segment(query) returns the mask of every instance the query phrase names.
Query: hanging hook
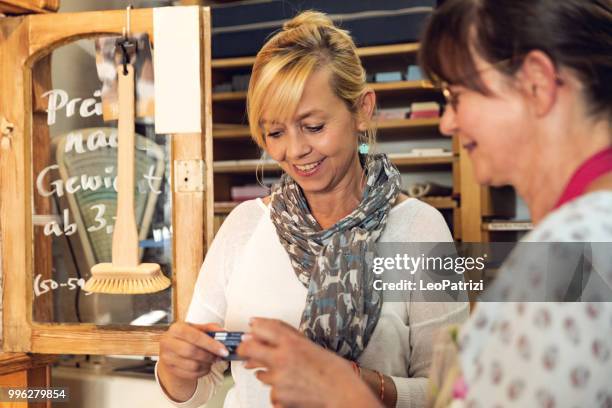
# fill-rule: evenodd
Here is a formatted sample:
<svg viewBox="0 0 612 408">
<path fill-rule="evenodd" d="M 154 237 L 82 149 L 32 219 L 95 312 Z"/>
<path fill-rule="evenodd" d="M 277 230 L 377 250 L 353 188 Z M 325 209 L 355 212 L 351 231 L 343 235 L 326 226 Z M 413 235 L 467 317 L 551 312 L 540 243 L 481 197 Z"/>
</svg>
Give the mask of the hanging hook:
<svg viewBox="0 0 612 408">
<path fill-rule="evenodd" d="M 126 8 L 126 27 L 124 27 L 124 39 L 127 41 L 131 34 L 131 10 L 133 7 L 130 3 Z"/>
<path fill-rule="evenodd" d="M 127 68 L 127 64 L 131 63 L 130 62 L 129 55 L 127 48 L 127 45 L 129 45 L 129 41 L 127 40 L 123 40 L 125 41 L 120 41 L 118 44 L 121 49 L 122 56 L 123 74 L 123 75 L 127 75 L 128 71 Z"/>
<path fill-rule="evenodd" d="M 130 57 L 129 53 L 128 48 L 133 48 L 136 44 L 130 40 L 131 32 L 131 10 L 133 7 L 130 3 L 126 9 L 126 24 L 123 28 L 123 37 L 117 41 L 116 45 L 120 47 L 122 55 L 123 74 L 127 76 L 127 66 L 130 62 Z"/>
</svg>

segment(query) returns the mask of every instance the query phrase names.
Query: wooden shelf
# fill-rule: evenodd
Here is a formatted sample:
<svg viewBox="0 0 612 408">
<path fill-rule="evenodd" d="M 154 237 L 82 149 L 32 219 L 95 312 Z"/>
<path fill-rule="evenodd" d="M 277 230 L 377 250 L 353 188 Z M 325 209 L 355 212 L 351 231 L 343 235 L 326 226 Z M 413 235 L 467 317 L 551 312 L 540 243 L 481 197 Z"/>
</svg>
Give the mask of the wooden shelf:
<svg viewBox="0 0 612 408">
<path fill-rule="evenodd" d="M 418 199 L 438 209 L 453 209 L 457 208 L 457 202 L 451 197 L 424 197 Z M 214 213 L 218 215 L 223 215 L 228 214 L 240 203 L 231 201 L 226 201 L 222 202 L 214 202 Z"/>
<path fill-rule="evenodd" d="M 251 138 L 249 126 L 242 126 L 240 125 L 217 128 L 213 124 L 213 139 L 234 139 Z"/>
<path fill-rule="evenodd" d="M 436 128 L 439 126 L 440 120 L 439 118 L 426 118 L 422 119 L 408 119 L 386 120 L 382 120 L 377 123 L 377 128 L 379 131 L 390 130 L 410 130 L 418 128 Z"/>
<path fill-rule="evenodd" d="M 404 54 L 413 54 L 417 52 L 419 48 L 418 43 L 410 43 L 406 44 L 399 44 L 379 46 L 363 47 L 357 49 L 357 53 L 360 58 L 366 58 L 371 57 Z M 212 69 L 226 69 L 247 68 L 252 66 L 255 60 L 255 56 L 248 56 L 246 57 L 227 58 L 219 59 L 213 59 L 211 63 Z"/>
<path fill-rule="evenodd" d="M 420 200 L 438 209 L 454 209 L 458 208 L 457 201 L 451 197 L 446 197 L 440 196 L 438 197 L 435 196 L 431 197 L 427 197 L 417 198 Z"/>
<path fill-rule="evenodd" d="M 394 130 L 392 131 L 404 130 L 408 131 L 426 129 L 436 130 L 439 125 L 439 118 L 428 118 L 426 119 L 409 119 L 387 120 L 382 120 L 377 123 L 377 129 L 382 132 Z M 237 125 L 235 126 L 225 126 L 217 128 L 213 127 L 213 137 L 216 139 L 237 139 L 250 138 L 250 131 L 248 126 Z"/>
<path fill-rule="evenodd" d="M 277 163 L 272 161 L 263 161 L 255 159 L 251 160 L 243 160 L 217 161 L 213 163 L 214 174 L 245 174 L 253 172 L 257 170 L 272 171 L 280 171 L 281 169 Z M 452 164 L 455 159 L 454 155 L 448 156 L 416 157 L 409 156 L 405 157 L 397 156 L 390 156 L 391 161 L 397 166 L 401 168 L 420 168 L 445 167 Z"/>
<path fill-rule="evenodd" d="M 414 54 L 418 52 L 419 48 L 419 43 L 407 43 L 405 44 L 397 44 L 377 46 L 363 47 L 357 49 L 357 53 L 360 58 L 364 58 L 382 56 L 396 55 L 403 54 Z"/>
<path fill-rule="evenodd" d="M 416 81 L 398 81 L 390 82 L 370 83 L 368 84 L 374 91 L 379 93 L 392 91 L 394 92 L 398 91 L 427 90 L 433 90 L 438 91 L 439 89 L 435 87 L 430 81 L 422 80 L 418 80 Z"/>
<path fill-rule="evenodd" d="M 494 221 L 490 222 L 484 222 L 482 226 L 484 231 L 528 231 L 533 229 L 533 224 L 529 221 Z"/>
<path fill-rule="evenodd" d="M 425 168 L 433 167 L 437 167 L 451 165 L 454 160 L 454 156 L 442 156 L 420 157 L 401 157 L 390 155 L 389 157 L 394 164 L 398 167 L 403 168 L 408 168 L 406 167 L 414 168 L 427 167 Z"/>
<path fill-rule="evenodd" d="M 371 83 L 367 84 L 376 92 L 381 93 L 400 93 L 419 91 L 419 92 L 426 91 L 438 91 L 430 81 L 422 80 L 415 81 L 397 81 L 391 82 Z M 247 92 L 245 91 L 238 92 L 214 92 L 212 95 L 213 102 L 238 102 L 246 100 Z"/>
<path fill-rule="evenodd" d="M 215 202 L 214 205 L 214 213 L 217 214 L 228 214 L 239 204 L 241 203 L 237 202 L 229 201 L 227 202 Z"/>
<path fill-rule="evenodd" d="M 246 91 L 242 92 L 213 92 L 212 97 L 212 102 L 227 102 L 244 101 L 246 100 L 247 92 Z"/>
<path fill-rule="evenodd" d="M 239 161 L 221 161 L 213 162 L 213 171 L 217 174 L 244 174 L 253 173 L 257 170 L 272 171 L 280 171 L 281 169 L 276 162 L 256 160 L 241 160 Z"/>
</svg>

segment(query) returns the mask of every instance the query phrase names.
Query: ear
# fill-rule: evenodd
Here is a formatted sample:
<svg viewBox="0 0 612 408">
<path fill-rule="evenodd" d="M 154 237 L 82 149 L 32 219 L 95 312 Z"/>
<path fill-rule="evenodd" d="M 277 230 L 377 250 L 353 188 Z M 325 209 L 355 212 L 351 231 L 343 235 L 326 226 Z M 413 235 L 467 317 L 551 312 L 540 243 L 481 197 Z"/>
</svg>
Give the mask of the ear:
<svg viewBox="0 0 612 408">
<path fill-rule="evenodd" d="M 527 54 L 519 71 L 519 76 L 522 88 L 526 97 L 531 104 L 535 113 L 539 116 L 544 116 L 552 109 L 557 99 L 559 83 L 557 70 L 549 56 L 543 52 L 535 49 Z"/>
<path fill-rule="evenodd" d="M 359 103 L 358 110 L 357 129 L 362 132 L 367 130 L 373 114 L 376 103 L 376 96 L 374 91 L 368 88 L 361 97 Z"/>
</svg>

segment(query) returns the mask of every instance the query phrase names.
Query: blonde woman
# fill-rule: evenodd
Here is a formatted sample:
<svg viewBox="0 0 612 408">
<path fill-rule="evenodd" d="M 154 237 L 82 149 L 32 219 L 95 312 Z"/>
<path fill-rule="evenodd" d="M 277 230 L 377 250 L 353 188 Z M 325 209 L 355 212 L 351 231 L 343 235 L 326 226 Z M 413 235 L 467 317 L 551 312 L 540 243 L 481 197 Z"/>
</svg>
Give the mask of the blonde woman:
<svg viewBox="0 0 612 408">
<path fill-rule="evenodd" d="M 370 121 L 375 105 L 375 95 L 365 84 L 365 74 L 349 34 L 335 27 L 328 17 L 318 12 L 304 12 L 289 22 L 267 42 L 257 56 L 248 93 L 248 113 L 253 139 L 285 172 L 269 198 L 244 202 L 232 211 L 218 233 L 208 253 L 197 282 L 186 323 L 175 323 L 161 339 L 156 375 L 166 395 L 180 407 L 196 407 L 208 400 L 221 380 L 228 363 L 219 359 L 225 352 L 221 345 L 208 338 L 201 330 L 249 330 L 249 321 L 256 316 L 276 319 L 298 329 L 313 342 L 356 364 L 364 381 L 386 406 L 420 406 L 424 404 L 433 333 L 440 327 L 467 319 L 467 304 L 385 302 L 380 292 L 373 290 L 373 277 L 366 268 L 365 253 L 377 242 L 437 242 L 453 240 L 439 212 L 424 203 L 401 195 L 399 172 L 384 155 L 359 156 L 358 147 L 362 141 L 374 142 Z M 231 362 L 235 385 L 225 399 L 225 407 L 258 407 L 274 405 L 276 397 L 252 369 L 258 362 Z"/>
</svg>

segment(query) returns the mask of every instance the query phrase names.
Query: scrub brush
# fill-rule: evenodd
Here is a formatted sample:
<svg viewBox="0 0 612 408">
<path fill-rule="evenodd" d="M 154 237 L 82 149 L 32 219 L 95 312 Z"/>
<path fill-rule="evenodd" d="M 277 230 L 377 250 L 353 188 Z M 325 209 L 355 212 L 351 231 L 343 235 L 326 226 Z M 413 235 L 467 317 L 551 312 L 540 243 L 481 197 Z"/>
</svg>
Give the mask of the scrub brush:
<svg viewBox="0 0 612 408">
<path fill-rule="evenodd" d="M 118 176 L 117 211 L 112 241 L 112 263 L 102 263 L 94 265 L 91 270 L 92 276 L 84 286 L 84 290 L 90 292 L 117 294 L 140 294 L 157 292 L 166 289 L 172 282 L 162 273 L 159 265 L 155 263 L 139 263 L 138 233 L 135 220 L 134 203 L 134 159 L 135 149 L 134 116 L 135 103 L 134 98 L 134 65 L 124 63 L 123 68 L 118 74 L 119 117 L 118 124 L 118 152 L 117 156 Z"/>
</svg>

